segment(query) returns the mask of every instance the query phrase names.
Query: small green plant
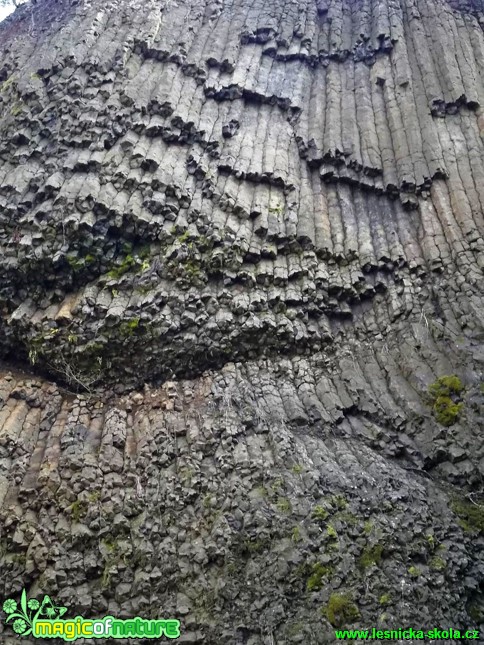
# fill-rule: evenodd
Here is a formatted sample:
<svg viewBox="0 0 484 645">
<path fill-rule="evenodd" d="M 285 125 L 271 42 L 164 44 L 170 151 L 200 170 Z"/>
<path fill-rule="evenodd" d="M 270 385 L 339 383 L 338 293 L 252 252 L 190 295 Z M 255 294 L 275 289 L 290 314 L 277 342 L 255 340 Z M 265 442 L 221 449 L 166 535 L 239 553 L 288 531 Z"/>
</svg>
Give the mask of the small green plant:
<svg viewBox="0 0 484 645">
<path fill-rule="evenodd" d="M 484 506 L 480 504 L 472 503 L 463 498 L 458 498 L 456 497 L 451 504 L 451 509 L 459 518 L 459 524 L 466 533 L 479 533 L 484 534 Z"/>
<path fill-rule="evenodd" d="M 428 388 L 428 392 L 433 399 L 436 399 L 441 396 L 450 396 L 454 394 L 458 395 L 464 390 L 464 386 L 461 380 L 455 374 L 450 376 L 443 376 L 439 378 L 432 384 Z"/>
<path fill-rule="evenodd" d="M 282 214 L 284 210 L 284 206 L 282 204 L 278 204 L 277 206 L 272 207 L 268 209 L 270 213 Z"/>
<path fill-rule="evenodd" d="M 332 506 L 338 508 L 336 509 L 342 510 L 346 509 L 348 505 L 348 503 L 344 496 L 340 495 L 335 495 L 330 498 L 330 502 Z"/>
<path fill-rule="evenodd" d="M 106 589 L 110 586 L 111 580 L 111 570 L 113 565 L 109 562 L 107 562 L 103 570 L 103 573 L 101 579 L 101 585 L 102 589 Z"/>
<path fill-rule="evenodd" d="M 329 538 L 337 540 L 338 539 L 338 535 L 336 529 L 331 525 L 332 524 L 328 525 L 326 532 Z"/>
<path fill-rule="evenodd" d="M 303 472 L 303 468 L 300 464 L 296 464 L 294 465 L 293 465 L 292 469 L 291 469 L 294 474 L 300 474 Z"/>
<path fill-rule="evenodd" d="M 312 571 L 311 575 L 307 581 L 306 587 L 308 591 L 316 591 L 320 590 L 323 586 L 323 578 L 330 575 L 334 570 L 330 567 L 322 564 L 318 562 L 318 563 L 313 564 L 311 571 Z"/>
<path fill-rule="evenodd" d="M 358 518 L 353 514 L 344 510 L 336 515 L 336 518 L 340 521 L 350 526 L 356 526 L 359 522 Z"/>
<path fill-rule="evenodd" d="M 15 82 L 15 77 L 16 76 L 12 75 L 4 82 L 0 88 L 0 91 L 3 92 Z"/>
<path fill-rule="evenodd" d="M 117 552 L 119 548 L 118 544 L 115 539 L 110 536 L 103 540 L 102 543 L 106 551 L 112 554 L 113 553 Z"/>
<path fill-rule="evenodd" d="M 70 267 L 74 272 L 77 271 L 82 268 L 85 264 L 85 258 L 80 258 L 76 256 L 67 255 L 65 258 Z"/>
<path fill-rule="evenodd" d="M 446 427 L 453 425 L 458 419 L 464 405 L 462 402 L 456 403 L 449 397 L 439 397 L 435 402 L 433 407 L 434 415 L 438 423 Z"/>
<path fill-rule="evenodd" d="M 410 568 L 409 566 L 408 572 L 411 577 L 416 578 L 420 576 L 420 570 L 415 566 L 411 566 Z"/>
<path fill-rule="evenodd" d="M 288 499 L 287 498 L 279 497 L 276 503 L 276 506 L 280 512 L 286 513 L 290 513 L 292 509 L 291 510 L 291 505 Z"/>
<path fill-rule="evenodd" d="M 135 267 L 137 263 L 133 256 L 129 253 L 122 262 L 117 266 L 112 269 L 108 272 L 108 277 L 114 279 L 118 279 Z"/>
<path fill-rule="evenodd" d="M 201 274 L 201 269 L 198 263 L 194 260 L 188 260 L 183 266 L 184 269 L 187 276 L 191 278 L 196 278 L 200 276 Z"/>
<path fill-rule="evenodd" d="M 284 482 L 283 479 L 279 478 L 278 477 L 271 485 L 271 489 L 275 492 L 279 491 L 284 486 Z"/>
<path fill-rule="evenodd" d="M 318 505 L 314 509 L 312 513 L 312 518 L 319 521 L 324 521 L 328 518 L 329 514 L 323 507 Z"/>
<path fill-rule="evenodd" d="M 295 526 L 292 530 L 291 536 L 291 540 L 296 543 L 300 541 L 301 541 L 302 537 L 301 536 L 301 532 L 299 526 Z"/>
<path fill-rule="evenodd" d="M 16 103 L 12 108 L 11 110 L 11 114 L 14 116 L 18 115 L 21 111 L 22 113 L 22 103 Z"/>
<path fill-rule="evenodd" d="M 455 375 L 442 376 L 429 386 L 428 391 L 429 396 L 432 403 L 434 416 L 439 424 L 448 427 L 456 423 L 464 406 L 464 402 L 456 402 L 455 399 L 459 397 L 464 390 L 464 386 L 460 379 Z"/>
<path fill-rule="evenodd" d="M 354 604 L 350 595 L 343 593 L 332 593 L 327 606 L 323 611 L 331 624 L 336 627 L 338 627 L 355 620 L 361 615 L 356 605 Z"/>
<path fill-rule="evenodd" d="M 426 540 L 429 551 L 433 552 L 435 549 L 437 545 L 436 541 L 433 535 L 432 536 L 431 534 L 426 536 Z"/>
<path fill-rule="evenodd" d="M 391 602 L 391 595 L 388 593 L 384 593 L 386 594 L 381 595 L 379 599 L 379 602 L 381 606 L 386 606 L 390 604 Z"/>
<path fill-rule="evenodd" d="M 359 559 L 358 563 L 360 569 L 364 571 L 366 569 L 374 565 L 379 565 L 381 561 L 383 552 L 383 545 L 377 544 L 372 546 L 365 549 Z"/>
<path fill-rule="evenodd" d="M 438 556 L 435 556 L 430 560 L 429 565 L 430 569 L 431 569 L 435 571 L 441 571 L 445 569 L 447 565 L 444 559 Z"/>
<path fill-rule="evenodd" d="M 139 326 L 140 318 L 135 318 L 128 321 L 123 322 L 120 326 L 120 332 L 122 336 L 131 336 L 134 332 Z"/>
<path fill-rule="evenodd" d="M 269 542 L 267 538 L 265 539 L 261 538 L 261 539 L 254 540 L 247 538 L 243 540 L 242 549 L 242 553 L 245 554 L 256 553 L 260 553 L 269 547 Z"/>
<path fill-rule="evenodd" d="M 70 506 L 72 520 L 77 524 L 83 516 L 84 517 L 87 511 L 85 503 L 79 500 L 77 500 Z"/>
</svg>

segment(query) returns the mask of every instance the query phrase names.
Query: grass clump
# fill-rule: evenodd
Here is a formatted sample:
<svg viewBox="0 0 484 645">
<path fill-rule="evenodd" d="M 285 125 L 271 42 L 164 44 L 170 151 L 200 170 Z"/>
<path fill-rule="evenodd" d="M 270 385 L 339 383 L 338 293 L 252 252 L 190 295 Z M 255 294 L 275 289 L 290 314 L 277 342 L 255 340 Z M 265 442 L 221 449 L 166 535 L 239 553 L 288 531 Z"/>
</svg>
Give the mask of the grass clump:
<svg viewBox="0 0 484 645">
<path fill-rule="evenodd" d="M 428 391 L 430 395 L 434 400 L 441 396 L 450 396 L 454 394 L 460 394 L 464 390 L 464 386 L 460 378 L 455 375 L 443 376 L 437 379 L 434 383 L 429 386 Z"/>
<path fill-rule="evenodd" d="M 355 620 L 361 615 L 356 605 L 354 604 L 350 595 L 343 593 L 333 593 L 330 597 L 328 604 L 324 612 L 332 626 L 338 627 Z"/>
<path fill-rule="evenodd" d="M 448 427 L 452 425 L 457 421 L 464 406 L 463 402 L 456 401 L 465 389 L 463 384 L 459 377 L 455 375 L 448 375 L 439 378 L 429 386 L 428 391 L 433 407 L 434 416 L 439 424 Z"/>
<path fill-rule="evenodd" d="M 454 403 L 450 397 L 439 397 L 434 404 L 433 409 L 436 420 L 443 426 L 448 427 L 454 424 L 458 419 L 464 405 L 462 402 L 458 403 Z"/>
</svg>

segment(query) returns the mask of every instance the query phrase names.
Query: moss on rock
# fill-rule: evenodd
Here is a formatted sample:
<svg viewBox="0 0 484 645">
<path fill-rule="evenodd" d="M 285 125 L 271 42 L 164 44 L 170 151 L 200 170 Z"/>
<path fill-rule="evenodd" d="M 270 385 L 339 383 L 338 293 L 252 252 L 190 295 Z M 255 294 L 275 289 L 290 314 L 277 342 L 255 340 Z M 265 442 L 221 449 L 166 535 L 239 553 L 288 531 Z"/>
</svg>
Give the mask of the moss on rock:
<svg viewBox="0 0 484 645">
<path fill-rule="evenodd" d="M 332 567 L 323 564 L 318 562 L 312 566 L 312 572 L 310 577 L 308 578 L 306 587 L 308 591 L 315 591 L 320 590 L 323 586 L 325 577 L 329 577 L 334 571 Z"/>
<path fill-rule="evenodd" d="M 372 546 L 365 549 L 362 553 L 358 561 L 359 567 L 363 571 L 373 565 L 377 565 L 381 562 L 383 551 L 383 547 L 380 543 Z"/>
<path fill-rule="evenodd" d="M 352 622 L 361 616 L 357 606 L 354 603 L 350 595 L 346 593 L 333 593 L 330 597 L 327 606 L 324 611 L 325 614 L 331 624 L 336 627 Z"/>
<path fill-rule="evenodd" d="M 479 504 L 474 504 L 462 498 L 455 498 L 451 505 L 453 512 L 460 518 L 459 523 L 465 532 L 472 533 L 479 533 L 484 534 L 484 506 Z"/>
</svg>

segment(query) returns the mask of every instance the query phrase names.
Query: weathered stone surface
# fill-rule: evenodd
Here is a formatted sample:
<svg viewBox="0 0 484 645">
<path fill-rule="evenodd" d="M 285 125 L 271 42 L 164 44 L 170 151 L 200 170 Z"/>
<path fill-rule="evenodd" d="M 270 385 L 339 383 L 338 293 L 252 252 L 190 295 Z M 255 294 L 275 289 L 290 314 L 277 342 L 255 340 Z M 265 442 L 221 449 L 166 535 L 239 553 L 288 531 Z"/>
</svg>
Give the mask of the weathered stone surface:
<svg viewBox="0 0 484 645">
<path fill-rule="evenodd" d="M 0 595 L 48 593 L 76 613 L 180 617 L 184 643 L 260 645 L 335 642 L 329 606 L 332 594 L 349 594 L 359 613 L 352 626 L 484 627 L 483 375 L 484 9 L 480 0 L 282 0 L 54 2 L 21 6 L 0 29 Z M 460 385 L 440 412 L 427 389 L 444 375 L 455 375 Z M 5 631 L 2 642 L 22 642 Z"/>
</svg>

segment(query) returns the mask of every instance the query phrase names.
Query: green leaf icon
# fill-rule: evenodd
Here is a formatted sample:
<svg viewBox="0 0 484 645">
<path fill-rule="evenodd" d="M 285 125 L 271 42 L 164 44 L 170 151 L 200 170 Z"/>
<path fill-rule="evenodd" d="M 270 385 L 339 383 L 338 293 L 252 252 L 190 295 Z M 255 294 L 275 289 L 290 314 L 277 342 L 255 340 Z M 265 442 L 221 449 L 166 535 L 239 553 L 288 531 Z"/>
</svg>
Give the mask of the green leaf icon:
<svg viewBox="0 0 484 645">
<path fill-rule="evenodd" d="M 25 589 L 23 589 L 21 596 L 21 607 L 23 612 L 27 617 L 27 598 Z"/>
</svg>

